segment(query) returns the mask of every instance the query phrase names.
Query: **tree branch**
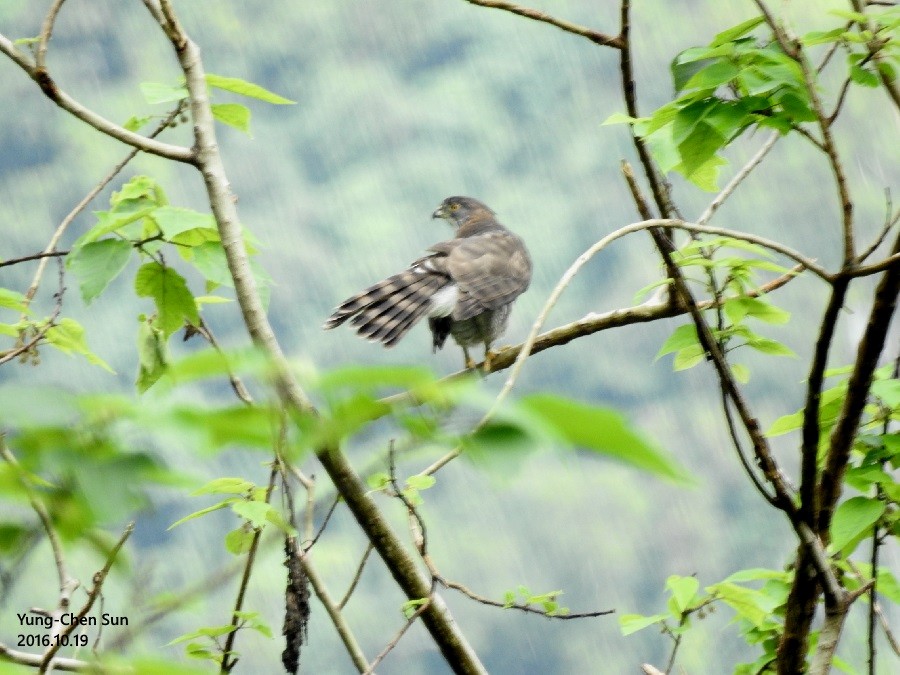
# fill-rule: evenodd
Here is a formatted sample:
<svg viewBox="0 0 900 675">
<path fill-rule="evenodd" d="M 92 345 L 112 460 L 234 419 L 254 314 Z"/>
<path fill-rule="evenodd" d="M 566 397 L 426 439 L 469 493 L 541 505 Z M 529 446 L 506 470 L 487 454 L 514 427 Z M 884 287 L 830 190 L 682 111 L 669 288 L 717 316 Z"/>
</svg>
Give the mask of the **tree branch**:
<svg viewBox="0 0 900 675">
<path fill-rule="evenodd" d="M 827 538 L 835 505 L 841 493 L 843 477 L 872 381 L 872 376 L 885 343 L 900 291 L 900 263 L 885 271 L 877 287 L 866 330 L 859 345 L 854 369 L 848 381 L 847 395 L 830 437 L 826 463 L 820 483 L 821 504 L 817 526 L 820 536 Z M 900 253 L 900 235 L 898 235 L 892 251 L 894 255 Z"/>
<path fill-rule="evenodd" d="M 315 414 L 315 409 L 294 377 L 265 312 L 250 267 L 235 203 L 217 145 L 215 130 L 199 49 L 174 20 L 174 12 L 168 0 L 160 0 L 160 8 L 166 19 L 166 31 L 185 76 L 194 124 L 196 156 L 194 160 L 203 177 L 212 211 L 216 221 L 246 328 L 252 340 L 271 360 L 274 366 L 273 378 L 280 398 L 290 413 Z M 376 548 L 397 582 L 410 600 L 429 596 L 430 586 L 369 495 L 367 488 L 339 448 L 328 446 L 317 449 L 318 457 L 364 532 Z M 435 596 L 422 613 L 423 621 L 450 666 L 464 673 L 485 673 L 484 668 L 439 596 Z"/>
<path fill-rule="evenodd" d="M 0 53 L 4 54 L 20 67 L 31 79 L 35 81 L 47 97 L 58 106 L 103 134 L 150 154 L 185 163 L 194 163 L 194 154 L 191 149 L 158 141 L 130 131 L 121 126 L 110 121 L 84 106 L 57 87 L 55 83 L 45 69 L 39 69 L 4 36 L 0 34 Z"/>
<path fill-rule="evenodd" d="M 621 36 L 612 36 L 575 24 L 555 18 L 541 11 L 521 6 L 514 3 L 501 0 L 463 0 L 471 4 L 488 8 L 497 9 L 509 12 L 540 22 L 547 23 L 567 32 L 587 38 L 593 43 L 622 50 L 624 43 Z"/>
</svg>

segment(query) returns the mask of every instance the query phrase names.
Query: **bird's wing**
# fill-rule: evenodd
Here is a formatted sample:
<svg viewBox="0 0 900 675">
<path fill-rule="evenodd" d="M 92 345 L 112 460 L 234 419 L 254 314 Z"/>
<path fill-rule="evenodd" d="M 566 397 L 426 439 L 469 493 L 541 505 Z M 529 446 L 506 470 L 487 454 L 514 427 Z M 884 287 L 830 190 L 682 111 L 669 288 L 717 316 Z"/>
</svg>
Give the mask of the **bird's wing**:
<svg viewBox="0 0 900 675">
<path fill-rule="evenodd" d="M 531 261 L 523 242 L 519 237 L 508 231 L 496 231 L 480 235 L 457 239 L 437 244 L 429 249 L 440 255 L 431 258 L 434 264 L 445 268 L 447 274 L 458 286 L 460 292 L 458 302 L 452 316 L 456 320 L 465 320 L 482 312 L 499 308 L 510 303 L 528 288 L 531 278 Z"/>
</svg>

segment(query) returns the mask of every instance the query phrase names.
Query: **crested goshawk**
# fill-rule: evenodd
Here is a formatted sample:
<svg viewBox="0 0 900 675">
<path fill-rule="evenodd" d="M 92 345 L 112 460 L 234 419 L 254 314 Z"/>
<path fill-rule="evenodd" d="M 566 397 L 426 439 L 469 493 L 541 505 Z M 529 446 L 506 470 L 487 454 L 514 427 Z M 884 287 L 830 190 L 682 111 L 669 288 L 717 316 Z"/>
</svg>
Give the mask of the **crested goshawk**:
<svg viewBox="0 0 900 675">
<path fill-rule="evenodd" d="M 532 262 L 523 240 L 500 223 L 491 209 L 476 199 L 462 196 L 446 198 L 433 214 L 433 218 L 444 218 L 457 228 L 455 238 L 435 244 L 428 249 L 429 254 L 413 262 L 409 268 L 384 280 L 349 298 L 336 308 L 324 325 L 325 330 L 336 327 L 349 319 L 359 335 L 390 347 L 397 343 L 423 316 L 427 316 L 434 350 L 442 348 L 449 334 L 463 348 L 466 369 L 476 366 L 467 348 L 481 343 L 485 350 L 484 369 L 489 371 L 492 357 L 491 346 L 505 331 L 513 302 L 529 287 L 532 271 Z"/>
</svg>

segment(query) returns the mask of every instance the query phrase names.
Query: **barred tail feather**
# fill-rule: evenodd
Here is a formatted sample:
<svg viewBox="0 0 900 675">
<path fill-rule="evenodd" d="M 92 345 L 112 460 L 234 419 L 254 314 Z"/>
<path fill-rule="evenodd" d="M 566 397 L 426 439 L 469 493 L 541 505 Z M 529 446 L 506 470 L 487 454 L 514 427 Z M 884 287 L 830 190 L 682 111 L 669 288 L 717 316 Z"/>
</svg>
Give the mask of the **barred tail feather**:
<svg viewBox="0 0 900 675">
<path fill-rule="evenodd" d="M 324 325 L 324 329 L 331 329 L 349 320 L 360 336 L 373 341 L 381 342 L 387 347 L 393 346 L 433 307 L 433 295 L 447 284 L 447 278 L 441 275 L 407 271 L 388 278 L 348 299 L 335 309 Z"/>
<path fill-rule="evenodd" d="M 380 324 L 370 335 L 370 339 L 380 340 L 387 348 L 393 346 L 417 323 L 422 316 L 432 308 L 432 297 L 444 281 L 439 278 L 432 277 L 427 285 L 401 302 L 395 310 L 384 316 Z"/>
<path fill-rule="evenodd" d="M 408 286 L 388 296 L 380 298 L 360 311 L 351 321 L 352 325 L 357 326 L 357 333 L 364 337 L 372 338 L 375 331 L 394 316 L 405 311 L 419 295 L 425 294 L 427 298 L 430 294 L 427 288 L 427 278 L 421 278 L 416 280 Z"/>
<path fill-rule="evenodd" d="M 337 327 L 370 305 L 389 296 L 396 290 L 406 286 L 415 279 L 409 272 L 404 272 L 388 278 L 347 299 L 337 307 L 323 325 L 323 329 L 327 330 Z"/>
</svg>

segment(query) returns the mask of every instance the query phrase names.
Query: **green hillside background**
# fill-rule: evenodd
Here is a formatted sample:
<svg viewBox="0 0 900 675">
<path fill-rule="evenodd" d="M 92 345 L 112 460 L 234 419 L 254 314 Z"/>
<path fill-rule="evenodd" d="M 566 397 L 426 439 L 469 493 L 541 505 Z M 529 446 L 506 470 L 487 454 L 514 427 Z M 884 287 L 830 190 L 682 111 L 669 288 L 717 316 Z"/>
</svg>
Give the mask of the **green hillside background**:
<svg viewBox="0 0 900 675">
<path fill-rule="evenodd" d="M 536 268 L 531 288 L 517 303 L 506 340 L 521 341 L 554 284 L 575 257 L 603 235 L 638 218 L 618 169 L 621 159 L 635 160 L 625 127 L 600 124 L 622 108 L 616 53 L 546 25 L 448 0 L 284 3 L 203 1 L 177 3 L 183 22 L 201 47 L 208 72 L 248 79 L 298 102 L 293 107 L 253 103 L 252 137 L 220 126 L 219 139 L 243 220 L 264 245 L 258 259 L 275 281 L 269 313 L 289 357 L 324 369 L 347 364 L 426 364 L 439 373 L 454 372 L 463 362 L 455 346 L 433 356 L 424 326 L 390 352 L 358 339 L 349 330 L 321 331 L 329 310 L 346 296 L 401 268 L 450 231 L 429 214 L 449 194 L 468 194 L 486 201 L 529 244 Z M 706 368 L 673 374 L 670 358 L 653 358 L 679 319 L 599 333 L 535 356 L 526 364 L 517 392 L 548 390 L 619 409 L 695 475 L 696 487 L 676 486 L 592 455 L 533 454 L 510 466 L 482 468 L 459 460 L 440 473 L 424 507 L 436 562 L 447 576 L 493 598 L 522 583 L 537 593 L 563 588 L 561 602 L 575 612 L 605 609 L 650 614 L 664 610 L 666 577 L 696 574 L 704 586 L 746 567 L 782 567 L 794 541 L 786 521 L 765 505 L 743 476 L 721 421 L 714 375 Z M 0 259 L 39 252 L 64 215 L 126 152 L 56 108 L 12 63 L 0 60 Z M 170 49 L 139 2 L 73 2 L 62 9 L 51 46 L 49 66 L 61 88 L 113 120 L 165 111 L 144 102 L 138 82 L 175 82 L 177 70 Z M 492 673 L 635 673 L 644 661 L 664 666 L 670 641 L 649 630 L 623 639 L 615 616 L 563 622 L 490 609 L 445 592 L 455 617 Z M 714 223 L 776 238 L 829 266 L 839 261 L 839 214 L 830 175 L 812 145 L 793 138 L 780 141 L 764 165 L 723 208 Z M 174 490 L 159 490 L 153 508 L 139 515 L 131 548 L 141 585 L 107 588 L 106 610 L 137 618 L 153 595 L 182 589 L 227 559 L 220 538 L 236 524 L 227 515 L 165 531 L 177 518 L 206 504 Z M 45 349 L 40 367 L 10 364 L 0 369 L 0 391 L 42 385 L 77 392 L 134 391 L 136 315 L 151 308 L 135 298 L 126 273 L 96 302 L 85 307 L 70 276 L 64 311 L 87 326 L 89 346 L 114 368 L 116 375 Z M 667 64 L 676 53 L 754 15 L 753 2 L 634 2 L 635 59 L 641 110 L 647 114 L 673 95 Z M 809 347 L 824 303 L 824 285 L 806 276 L 778 292 L 773 301 L 792 312 L 791 323 L 763 330 L 799 353 L 799 359 L 745 357 L 753 375 L 747 391 L 764 426 L 800 406 Z M 842 150 L 859 159 L 846 167 L 859 205 L 860 240 L 870 238 L 883 223 L 885 186 L 898 186 L 897 150 L 880 142 L 880 130 L 897 127 L 897 115 L 874 93 L 853 88 L 837 131 Z M 550 326 L 634 303 L 635 292 L 661 275 L 648 236 L 623 239 L 589 264 L 551 315 Z M 348 608 L 349 619 L 370 659 L 402 624 L 401 596 L 379 561 L 372 559 Z M 723 673 L 754 653 L 738 638 L 724 607 L 686 637 L 678 662 L 688 674 Z M 155 449 L 201 482 L 227 474 L 265 481 L 265 456 L 235 449 L 210 458 L 174 440 Z M 343 592 L 365 545 L 349 514 L 339 513 L 313 557 L 336 596 Z M 159 624 L 138 641 L 150 653 L 189 629 L 223 622 L 237 587 L 232 583 Z M 0 640 L 14 633 L 16 612 L 55 598 L 50 556 L 41 548 L 15 594 L 0 603 Z M 205 210 L 203 185 L 193 170 L 140 156 L 113 185 L 144 172 L 160 180 L 173 204 Z M 354 672 L 321 608 L 314 605 L 304 673 Z M 281 552 L 272 544 L 254 578 L 247 603 L 278 629 L 283 606 Z M 448 673 L 423 629 L 417 625 L 379 668 L 379 673 Z M 540 9 L 607 32 L 617 32 L 618 2 L 544 1 Z M 278 672 L 281 642 L 241 633 L 239 672 Z M 46 2 L 0 3 L 0 30 L 13 39 L 37 34 Z M 866 317 L 866 281 L 856 286 L 831 365 L 848 363 Z M 226 347 L 247 344 L 236 304 L 210 306 L 204 313 Z M 798 33 L 826 26 L 821 7 L 844 4 L 811 1 L 790 3 Z M 688 219 L 700 214 L 712 196 L 674 179 L 675 196 Z M 359 467 L 381 452 L 387 430 L 379 427 L 349 450 Z M 850 625 L 840 656 L 862 667 L 862 613 Z M 763 134 L 749 134 L 735 145 L 725 180 L 765 141 Z M 34 268 L 0 268 L 0 286 L 25 290 Z M 785 436 L 776 444 L 785 467 L 793 472 L 796 437 Z M 64 248 L 94 222 L 87 212 L 70 228 Z M 95 558 L 72 561 L 84 578 L 97 566 Z M 419 471 L 435 457 L 412 457 L 404 468 Z M 401 530 L 405 521 L 399 504 L 386 507 Z M 486 391 L 498 390 L 502 374 L 484 381 Z M 188 142 L 184 128 L 173 131 L 172 141 Z M 226 401 L 222 390 L 195 394 Z M 897 550 L 888 548 L 885 562 L 897 565 Z M 91 207 L 105 209 L 108 189 Z M 50 282 L 40 301 L 51 307 Z M 311 458 L 303 470 L 322 475 Z M 177 344 L 176 354 L 201 347 Z"/>
</svg>

